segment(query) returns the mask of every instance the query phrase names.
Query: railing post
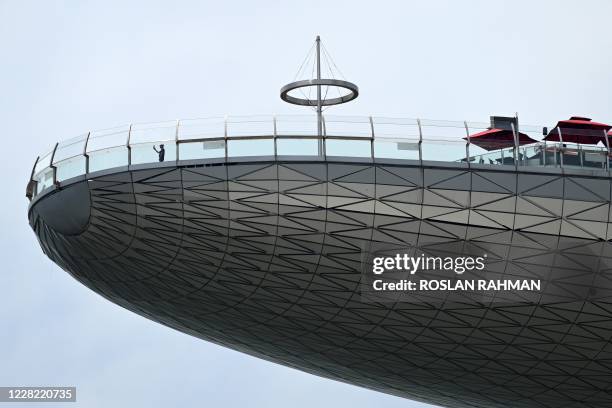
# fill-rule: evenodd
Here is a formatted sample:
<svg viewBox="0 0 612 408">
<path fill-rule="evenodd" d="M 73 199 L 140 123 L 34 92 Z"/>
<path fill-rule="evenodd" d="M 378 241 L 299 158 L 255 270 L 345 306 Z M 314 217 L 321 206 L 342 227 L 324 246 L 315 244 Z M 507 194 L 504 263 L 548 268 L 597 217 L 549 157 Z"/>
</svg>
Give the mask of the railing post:
<svg viewBox="0 0 612 408">
<path fill-rule="evenodd" d="M 564 148 L 562 134 L 561 128 L 560 127 L 556 128 L 558 129 L 560 145 L 559 152 L 559 164 L 562 169 L 564 166 L 564 158 L 563 160 Z"/>
<path fill-rule="evenodd" d="M 416 118 L 419 134 L 419 140 L 418 144 L 419 152 L 419 160 L 421 167 L 423 164 L 423 155 L 422 151 L 423 135 L 421 123 L 420 119 Z"/>
<path fill-rule="evenodd" d="M 59 184 L 57 180 L 57 169 L 55 165 L 54 166 L 54 161 L 57 148 L 59 144 L 59 142 L 57 142 L 54 147 L 50 160 L 50 167 L 52 168 L 53 172 L 53 184 L 57 187 L 59 187 Z"/>
<path fill-rule="evenodd" d="M 606 130 L 605 129 L 603 130 L 604 134 L 604 139 L 606 147 L 606 167 L 607 171 L 610 171 L 610 148 L 608 134 Z"/>
<path fill-rule="evenodd" d="M 326 128 L 326 123 L 325 118 L 321 113 L 321 118 L 322 132 L 323 130 L 321 142 L 322 150 L 322 155 L 325 160 L 326 160 L 326 135 L 327 137 Z"/>
<path fill-rule="evenodd" d="M 469 169 L 470 166 L 471 168 L 470 155 L 469 148 L 471 140 L 470 139 L 469 126 L 468 128 L 467 121 L 464 121 L 464 125 L 466 133 L 466 161 Z"/>
<path fill-rule="evenodd" d="M 177 119 L 175 134 L 175 143 L 176 163 L 178 166 L 179 158 L 179 129 L 180 119 Z"/>
<path fill-rule="evenodd" d="M 276 162 L 278 160 L 277 143 L 277 127 L 276 116 L 273 116 L 273 136 L 274 156 Z"/>
<path fill-rule="evenodd" d="M 82 153 L 85 158 L 85 173 L 86 175 L 89 174 L 90 163 L 89 162 L 89 156 L 87 153 L 88 144 L 91 132 L 91 131 L 87 133 L 87 134 Z"/>
<path fill-rule="evenodd" d="M 371 133 L 371 157 L 373 161 L 375 158 L 375 148 L 374 144 L 375 140 L 375 136 L 374 125 L 372 116 L 369 116 L 369 120 Z"/>
<path fill-rule="evenodd" d="M 224 120 L 224 140 L 225 152 L 224 152 L 226 162 L 228 159 L 228 125 L 227 120 L 228 122 L 228 117 L 229 116 L 225 115 Z"/>
<path fill-rule="evenodd" d="M 128 151 L 128 166 L 131 166 L 132 159 L 131 150 L 131 138 L 132 124 L 130 124 L 128 131 L 128 135 L 126 141 L 126 147 Z"/>
<path fill-rule="evenodd" d="M 511 122 L 511 129 L 512 129 L 514 145 L 513 154 L 515 169 L 518 169 L 518 158 L 520 157 L 519 148 L 519 142 L 517 132 L 517 130 L 514 123 Z"/>
<path fill-rule="evenodd" d="M 41 156 L 37 156 L 37 157 L 31 171 L 30 179 L 27 185 L 26 190 L 26 196 L 31 202 L 32 198 L 36 195 L 37 186 L 37 182 L 33 179 L 35 172 L 36 167 L 38 162 Z"/>
</svg>

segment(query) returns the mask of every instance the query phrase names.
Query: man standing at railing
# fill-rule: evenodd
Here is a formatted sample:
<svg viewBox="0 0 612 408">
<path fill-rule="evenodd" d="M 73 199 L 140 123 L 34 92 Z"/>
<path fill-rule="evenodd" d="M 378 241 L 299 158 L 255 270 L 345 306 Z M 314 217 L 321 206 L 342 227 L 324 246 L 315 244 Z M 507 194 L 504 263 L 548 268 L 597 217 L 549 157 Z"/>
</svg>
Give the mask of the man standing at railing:
<svg viewBox="0 0 612 408">
<path fill-rule="evenodd" d="M 155 146 L 156 145 L 153 145 L 153 149 L 158 153 L 159 158 L 159 162 L 163 162 L 164 161 L 165 153 L 164 144 L 160 144 L 160 148 L 158 151 Z"/>
</svg>

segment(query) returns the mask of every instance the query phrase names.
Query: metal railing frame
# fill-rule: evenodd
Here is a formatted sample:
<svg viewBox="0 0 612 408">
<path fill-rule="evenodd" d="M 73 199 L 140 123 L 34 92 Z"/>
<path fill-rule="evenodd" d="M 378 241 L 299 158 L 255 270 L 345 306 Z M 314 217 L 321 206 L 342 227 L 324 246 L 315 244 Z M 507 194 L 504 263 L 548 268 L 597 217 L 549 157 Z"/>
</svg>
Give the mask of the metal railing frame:
<svg viewBox="0 0 612 408">
<path fill-rule="evenodd" d="M 362 141 L 367 140 L 370 145 L 370 159 L 376 160 L 376 141 L 385 139 L 384 137 L 377 139 L 376 122 L 372 116 L 365 117 L 363 122 L 369 126 L 368 136 L 363 137 L 336 135 L 328 135 L 327 128 L 327 122 L 324 115 L 321 119 L 321 135 L 306 134 L 300 135 L 278 134 L 278 119 L 277 115 L 272 116 L 272 134 L 230 136 L 228 127 L 229 119 L 226 114 L 223 119 L 223 135 L 216 137 L 204 137 L 180 140 L 181 119 L 176 120 L 174 135 L 176 158 L 176 163 L 180 163 L 180 145 L 190 143 L 213 141 L 224 141 L 224 161 L 229 161 L 228 142 L 232 140 L 246 140 L 269 139 L 273 140 L 273 154 L 275 158 L 279 158 L 278 139 L 314 139 L 320 141 L 319 158 L 327 159 L 327 141 L 332 139 Z M 520 134 L 514 123 L 511 123 L 514 144 L 513 151 L 513 161 L 515 169 L 527 165 L 525 157 L 521 157 Z M 562 130 L 557 128 L 559 140 L 553 144 L 553 166 L 564 168 L 564 157 L 565 149 Z M 471 159 L 482 158 L 486 153 L 476 154 L 473 158 L 470 154 L 472 143 L 470 132 L 470 127 L 467 121 L 463 121 L 462 126 L 466 131 L 465 146 L 465 159 L 467 166 L 471 167 Z M 418 132 L 418 163 L 423 166 L 423 144 L 426 140 L 423 130 L 422 120 L 417 118 L 415 121 Z M 90 174 L 90 156 L 88 150 L 89 143 L 92 132 L 86 134 L 81 155 L 85 157 L 85 175 Z M 57 176 L 57 168 L 55 158 L 59 142 L 54 145 L 48 167 L 53 170 L 53 184 L 57 187 L 61 186 Z M 127 160 L 128 166 L 132 166 L 132 145 L 131 141 L 133 124 L 130 124 L 125 144 L 127 151 Z M 610 143 L 607 132 L 603 130 L 606 152 L 606 158 L 603 162 L 606 170 L 610 172 Z M 540 142 L 542 166 L 547 166 L 547 147 L 551 145 L 545 141 Z M 29 183 L 39 183 L 34 177 L 45 169 L 36 172 L 36 167 L 40 160 L 38 156 L 31 171 Z M 585 150 L 582 145 L 578 145 L 577 150 L 580 160 L 580 168 L 585 166 L 584 158 Z M 500 149 L 501 163 L 504 163 L 505 149 Z M 34 195 L 38 193 L 35 185 Z M 523 156 L 527 156 L 527 150 L 525 152 Z M 433 137 L 431 141 L 437 141 Z"/>
<path fill-rule="evenodd" d="M 51 156 L 49 169 L 50 167 L 53 171 L 53 184 L 59 188 L 59 184 L 57 180 L 57 168 L 55 165 L 54 160 L 57 149 L 59 145 L 59 142 L 57 142 L 54 147 Z"/>
</svg>

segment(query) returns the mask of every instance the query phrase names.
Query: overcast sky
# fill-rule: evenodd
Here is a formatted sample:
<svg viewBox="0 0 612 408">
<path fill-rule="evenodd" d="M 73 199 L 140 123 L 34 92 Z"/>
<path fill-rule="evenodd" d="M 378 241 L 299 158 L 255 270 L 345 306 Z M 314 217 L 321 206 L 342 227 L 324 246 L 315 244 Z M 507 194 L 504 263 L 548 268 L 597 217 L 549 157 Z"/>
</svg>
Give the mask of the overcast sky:
<svg viewBox="0 0 612 408">
<path fill-rule="evenodd" d="M 0 293 L 0 385 L 77 385 L 79 402 L 70 406 L 95 407 L 167 407 L 171 406 L 284 407 L 340 406 L 420 408 L 424 405 L 304 374 L 189 337 L 123 310 L 80 285 L 44 256 L 27 222 L 25 188 L 34 158 L 52 143 L 93 130 L 127 123 L 227 114 L 274 113 L 303 113 L 301 109 L 283 103 L 278 96 L 279 87 L 291 80 L 318 33 L 347 78 L 360 86 L 359 100 L 335 109 L 336 114 L 377 114 L 486 122 L 490 114 L 511 115 L 518 111 L 523 123 L 549 126 L 572 115 L 581 115 L 612 124 L 612 1 L 331 1 L 165 1 L 36 2 L 0 0 L 0 106 L 3 182 Z"/>
</svg>

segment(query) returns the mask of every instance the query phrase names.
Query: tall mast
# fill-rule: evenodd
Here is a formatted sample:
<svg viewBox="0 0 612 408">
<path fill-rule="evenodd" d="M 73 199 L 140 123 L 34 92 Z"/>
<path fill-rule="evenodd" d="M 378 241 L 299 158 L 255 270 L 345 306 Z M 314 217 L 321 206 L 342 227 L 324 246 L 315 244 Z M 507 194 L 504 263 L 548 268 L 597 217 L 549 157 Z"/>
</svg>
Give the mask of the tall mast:
<svg viewBox="0 0 612 408">
<path fill-rule="evenodd" d="M 318 153 L 321 158 L 325 156 L 324 142 L 323 138 L 324 134 L 322 107 L 336 105 L 345 103 L 355 99 L 359 94 L 358 87 L 353 83 L 343 80 L 331 78 L 321 78 L 321 43 L 320 36 L 316 36 L 315 46 L 316 50 L 315 54 L 316 78 L 294 81 L 282 87 L 280 91 L 280 98 L 284 101 L 292 104 L 311 107 L 316 109 L 317 125 Z M 311 90 L 314 85 L 317 89 L 317 94 L 316 101 L 309 98 L 310 94 L 306 95 L 302 92 L 303 98 L 296 95 L 290 95 L 291 92 L 305 88 Z M 296 76 L 297 79 L 304 65 L 308 60 L 312 63 L 312 46 Z M 337 88 L 339 96 L 334 98 L 327 98 L 327 91 L 331 88 Z M 327 86 L 325 96 L 322 96 L 322 86 Z M 323 47 L 324 56 L 331 58 Z M 328 67 L 332 76 L 333 74 L 332 68 Z M 341 94 L 341 90 L 344 90 L 344 94 Z"/>
</svg>

